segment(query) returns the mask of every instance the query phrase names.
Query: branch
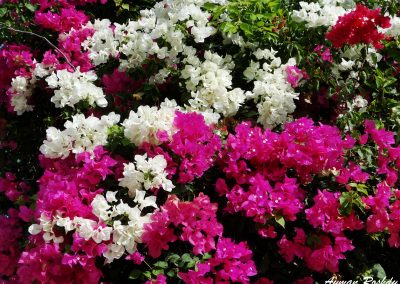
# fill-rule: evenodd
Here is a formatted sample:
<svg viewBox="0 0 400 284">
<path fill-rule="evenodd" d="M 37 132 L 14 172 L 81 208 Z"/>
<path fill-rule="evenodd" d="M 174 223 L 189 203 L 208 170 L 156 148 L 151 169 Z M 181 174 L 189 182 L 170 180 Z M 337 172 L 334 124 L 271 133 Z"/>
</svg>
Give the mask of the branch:
<svg viewBox="0 0 400 284">
<path fill-rule="evenodd" d="M 76 70 L 76 69 L 74 65 L 73 65 L 65 54 L 64 52 L 63 52 L 49 40 L 45 37 L 41 35 L 34 33 L 35 32 L 25 31 L 21 30 L 6 26 L 5 24 L 1 23 L 0 24 L 0 28 L 5 29 L 16 32 L 21 33 L 32 35 L 36 37 L 38 37 L 44 40 L 52 47 L 60 53 L 64 58 L 70 67 L 72 67 L 75 72 Z"/>
</svg>

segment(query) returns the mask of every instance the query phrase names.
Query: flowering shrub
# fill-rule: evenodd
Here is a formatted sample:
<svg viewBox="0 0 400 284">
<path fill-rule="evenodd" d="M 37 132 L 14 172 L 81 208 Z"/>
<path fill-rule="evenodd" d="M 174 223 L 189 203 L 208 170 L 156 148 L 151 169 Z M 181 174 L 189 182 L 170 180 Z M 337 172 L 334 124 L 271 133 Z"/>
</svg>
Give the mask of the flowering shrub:
<svg viewBox="0 0 400 284">
<path fill-rule="evenodd" d="M 396 1 L 357 1 L 196 0 L 128 1 L 122 0 L 26 1 L 0 0 L 0 242 L 0 283 L 13 283 L 322 283 L 328 279 L 361 280 L 369 276 L 379 281 L 398 278 L 400 238 L 400 193 L 399 189 L 400 147 L 397 133 L 400 129 L 399 73 L 400 4 Z"/>
</svg>

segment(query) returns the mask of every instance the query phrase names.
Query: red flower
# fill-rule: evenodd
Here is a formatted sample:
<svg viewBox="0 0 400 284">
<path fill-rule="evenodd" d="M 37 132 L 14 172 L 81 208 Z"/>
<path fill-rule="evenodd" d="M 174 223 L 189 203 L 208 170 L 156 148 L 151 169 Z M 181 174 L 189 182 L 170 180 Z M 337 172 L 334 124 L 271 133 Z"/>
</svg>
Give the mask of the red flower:
<svg viewBox="0 0 400 284">
<path fill-rule="evenodd" d="M 372 44 L 377 49 L 384 47 L 380 41 L 386 36 L 378 31 L 377 27 L 387 28 L 391 27 L 390 18 L 380 14 L 380 8 L 372 10 L 358 3 L 355 10 L 339 18 L 337 22 L 325 36 L 328 40 L 332 42 L 333 46 L 340 49 L 345 44 L 353 45 L 360 43 Z"/>
</svg>

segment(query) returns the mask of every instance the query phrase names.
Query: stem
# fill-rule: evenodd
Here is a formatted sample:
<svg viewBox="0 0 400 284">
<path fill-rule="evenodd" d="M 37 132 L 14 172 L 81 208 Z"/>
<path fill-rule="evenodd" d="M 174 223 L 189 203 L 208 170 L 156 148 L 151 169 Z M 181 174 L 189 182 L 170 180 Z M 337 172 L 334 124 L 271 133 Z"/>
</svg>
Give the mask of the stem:
<svg viewBox="0 0 400 284">
<path fill-rule="evenodd" d="M 10 27 L 7 26 L 2 23 L 0 23 L 0 28 L 5 29 L 7 29 L 11 31 L 27 34 L 35 36 L 45 40 L 48 44 L 56 50 L 63 56 L 67 63 L 75 72 L 76 70 L 76 69 L 74 65 L 73 65 L 65 54 L 64 52 L 63 52 L 45 37 L 41 35 L 34 33 L 35 32 L 25 31 L 21 30 Z"/>
</svg>

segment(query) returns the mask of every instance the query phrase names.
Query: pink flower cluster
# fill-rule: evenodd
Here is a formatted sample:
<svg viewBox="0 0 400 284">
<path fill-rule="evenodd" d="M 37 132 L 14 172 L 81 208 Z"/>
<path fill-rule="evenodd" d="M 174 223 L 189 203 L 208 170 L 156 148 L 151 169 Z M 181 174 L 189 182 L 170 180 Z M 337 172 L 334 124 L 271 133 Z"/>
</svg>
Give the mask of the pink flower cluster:
<svg viewBox="0 0 400 284">
<path fill-rule="evenodd" d="M 343 164 L 345 151 L 354 144 L 354 140 L 350 138 L 342 139 L 338 128 L 325 125 L 315 126 L 311 120 L 303 118 L 291 123 L 287 123 L 283 132 L 279 134 L 267 129 L 263 131 L 257 127 L 251 127 L 249 123 L 242 123 L 235 128 L 236 135 L 230 134 L 221 157 L 222 168 L 227 177 L 227 181 L 219 179 L 216 185 L 216 189 L 220 195 L 225 195 L 228 200 L 228 204 L 226 208 L 227 212 L 242 212 L 247 216 L 260 223 L 267 223 L 268 219 L 273 216 L 277 217 L 281 216 L 290 221 L 296 220 L 296 216 L 304 207 L 305 192 L 298 183 L 297 177 L 302 183 L 310 180 L 311 176 L 332 168 L 341 169 Z M 260 231 L 261 235 L 275 236 L 271 227 Z M 291 170 L 297 178 L 287 178 L 287 175 Z M 227 184 L 231 184 L 235 182 L 234 186 L 230 189 Z"/>
<path fill-rule="evenodd" d="M 39 190 L 36 203 L 35 217 L 39 218 L 43 214 L 51 220 L 56 215 L 64 218 L 68 217 L 72 220 L 75 216 L 98 221 L 97 217 L 92 213 L 91 203 L 94 197 L 103 191 L 98 188 L 98 184 L 113 172 L 113 168 L 116 164 L 115 160 L 111 159 L 101 146 L 94 149 L 94 157 L 87 153 L 82 153 L 75 156 L 71 156 L 64 160 L 52 160 L 41 157 L 41 164 L 45 171 L 43 175 L 39 180 Z M 17 275 L 20 283 L 31 283 L 35 280 L 41 283 L 46 283 L 56 281 L 60 283 L 98 283 L 102 274 L 95 264 L 95 258 L 102 255 L 108 247 L 103 243 L 98 244 L 92 239 L 86 240 L 76 232 L 67 234 L 61 229 L 54 228 L 54 233 L 56 237 L 64 235 L 64 242 L 60 244 L 51 242 L 45 243 L 42 234 L 31 236 L 30 241 L 20 258 Z"/>
<path fill-rule="evenodd" d="M 203 263 L 199 263 L 196 270 L 190 270 L 186 273 L 179 273 L 179 277 L 187 284 L 199 284 L 226 283 L 232 282 L 237 283 L 250 283 L 249 277 L 256 275 L 256 270 L 254 262 L 251 260 L 252 256 L 252 251 L 247 248 L 247 244 L 243 242 L 236 244 L 229 238 L 219 238 L 214 256 L 210 259 Z"/>
<path fill-rule="evenodd" d="M 287 80 L 292 87 L 294 88 L 298 87 L 299 83 L 302 79 L 309 79 L 309 76 L 306 71 L 300 69 L 296 66 L 287 66 L 285 70 L 286 71 L 287 79 Z"/>
<path fill-rule="evenodd" d="M 333 60 L 331 52 L 329 48 L 323 45 L 317 45 L 314 50 L 317 54 L 321 56 L 322 60 L 325 61 L 332 63 Z"/>
<path fill-rule="evenodd" d="M 341 138 L 341 134 L 338 128 L 326 125 L 315 126 L 311 119 L 302 118 L 293 122 L 287 123 L 284 130 L 279 134 L 267 129 L 263 131 L 258 127 L 253 127 L 248 123 L 242 123 L 237 126 L 235 130 L 235 135 L 230 134 L 222 158 L 226 162 L 223 169 L 229 178 L 234 178 L 239 185 L 245 183 L 256 173 L 250 169 L 254 168 L 267 179 L 273 181 L 278 181 L 283 179 L 289 169 L 293 170 L 298 178 L 302 181 L 309 181 L 312 175 L 332 168 L 341 169 L 343 164 L 345 150 L 351 148 L 355 142 L 351 137 Z"/>
<path fill-rule="evenodd" d="M 15 175 L 9 172 L 7 172 L 4 178 L 0 178 L 0 193 L 3 193 L 8 199 L 12 201 L 16 201 L 20 198 L 22 197 L 22 201 L 23 200 L 27 198 L 29 199 L 29 197 L 25 196 L 24 196 L 30 188 L 25 182 L 17 182 L 16 179 Z"/>
<path fill-rule="evenodd" d="M 169 244 L 177 240 L 186 241 L 193 245 L 193 253 L 200 254 L 207 252 L 215 248 L 215 237 L 222 235 L 223 226 L 216 221 L 217 204 L 210 203 L 209 197 L 200 192 L 200 195 L 190 202 L 181 201 L 174 195 L 169 196 L 167 202 L 162 206 L 158 212 L 154 213 L 151 217 L 152 222 L 144 225 L 144 232 L 142 236 L 142 241 L 148 248 L 150 257 L 156 258 L 161 255 L 162 250 L 168 250 Z"/>
<path fill-rule="evenodd" d="M 95 266 L 95 258 L 84 255 L 76 255 L 72 257 L 68 254 L 63 254 L 63 249 L 60 245 L 53 243 L 44 243 L 42 236 L 36 236 L 30 239 L 30 245 L 22 254 L 19 260 L 19 264 L 17 273 L 18 279 L 18 283 L 26 284 L 34 282 L 43 283 L 85 283 L 85 284 L 98 283 L 102 275 L 101 271 Z M 78 251 L 77 246 L 82 246 L 85 241 L 80 243 L 75 241 L 71 247 L 71 251 Z M 86 243 L 88 250 L 90 249 Z"/>
<path fill-rule="evenodd" d="M 288 240 L 285 235 L 278 243 L 280 253 L 287 262 L 292 262 L 296 256 L 297 257 L 304 260 L 307 266 L 311 269 L 319 272 L 328 271 L 333 273 L 338 271 L 339 259 L 345 259 L 344 252 L 354 249 L 350 240 L 343 236 L 338 236 L 334 237 L 334 242 L 328 235 L 318 235 L 312 234 L 308 236 L 305 234 L 304 230 L 300 228 L 296 228 L 296 235 L 293 239 L 293 241 Z"/>
<path fill-rule="evenodd" d="M 173 174 L 178 173 L 178 183 L 188 183 L 199 177 L 214 164 L 217 157 L 217 154 L 221 147 L 221 140 L 218 135 L 213 133 L 213 128 L 205 123 L 204 118 L 201 114 L 195 113 L 184 113 L 176 111 L 173 124 L 177 132 L 169 140 L 167 132 L 158 131 L 158 136 L 159 140 L 164 142 L 161 146 L 152 150 L 150 146 L 145 144 L 143 146 L 151 157 L 158 154 L 163 154 L 168 163 L 168 173 Z"/>
<path fill-rule="evenodd" d="M 80 29 L 82 25 L 86 24 L 88 22 L 89 18 L 85 13 L 76 9 L 76 6 L 88 4 L 93 3 L 97 3 L 97 0 L 83 0 L 71 1 L 63 0 L 59 1 L 51 0 L 35 0 L 34 3 L 39 3 L 39 9 L 35 13 L 35 23 L 43 28 L 51 30 L 62 33 L 63 32 L 67 32 L 72 29 L 72 28 L 76 30 Z M 106 4 L 106 0 L 99 1 L 103 4 Z M 55 9 L 58 12 L 54 12 Z"/>
<path fill-rule="evenodd" d="M 305 210 L 306 218 L 312 226 L 316 228 L 320 227 L 324 232 L 331 233 L 335 235 L 340 235 L 343 231 L 347 229 L 352 230 L 359 230 L 363 228 L 363 224 L 356 215 L 354 211 L 351 212 L 349 216 L 341 216 L 339 213 L 340 204 L 339 202 L 340 192 L 330 192 L 326 190 L 321 191 L 319 190 L 317 195 L 314 198 L 314 205 L 310 208 Z"/>
<path fill-rule="evenodd" d="M 144 80 L 134 80 L 128 76 L 126 72 L 119 71 L 117 67 L 111 74 L 107 74 L 103 75 L 102 79 L 102 83 L 105 92 L 112 95 L 114 100 L 114 107 L 121 112 L 128 112 L 133 108 L 134 98 L 129 96 L 128 100 L 125 95 L 123 101 L 121 94 L 132 94 L 136 91 L 144 84 Z"/>
<path fill-rule="evenodd" d="M 277 182 L 273 188 L 271 186 L 267 180 L 260 174 L 256 174 L 255 176 L 249 179 L 249 185 L 246 191 L 242 187 L 236 184 L 230 191 L 223 179 L 217 180 L 216 188 L 219 193 L 225 193 L 229 203 L 225 210 L 231 213 L 238 212 L 243 212 L 246 217 L 253 218 L 254 221 L 264 224 L 269 216 L 274 215 L 283 215 L 287 220 L 296 221 L 296 214 L 299 213 L 304 206 L 303 202 L 305 197 L 304 190 L 300 189 L 295 178 L 291 178 L 285 177 L 284 182 Z"/>
<path fill-rule="evenodd" d="M 22 236 L 22 228 L 21 223 L 17 215 L 19 213 L 14 209 L 9 209 L 7 215 L 0 215 L 0 264 L 1 262 L 0 271 L 0 280 L 5 276 L 12 276 L 15 272 L 21 252 L 21 249 L 18 242 Z"/>
<path fill-rule="evenodd" d="M 59 14 L 48 11 L 44 12 L 37 11 L 35 15 L 35 23 L 40 26 L 47 29 L 62 33 L 63 32 L 68 32 L 71 28 L 78 29 L 83 25 L 87 23 L 89 19 L 84 12 L 78 11 L 74 8 L 62 8 Z"/>
<path fill-rule="evenodd" d="M 75 156 L 71 155 L 66 160 L 52 160 L 41 157 L 41 164 L 45 171 L 43 175 L 39 180 L 39 190 L 37 197 L 35 216 L 39 218 L 42 213 L 46 213 L 50 217 L 54 215 L 57 211 L 63 215 L 62 217 L 68 217 L 72 218 L 77 216 L 96 220 L 90 205 L 96 195 L 102 193 L 103 189 L 98 189 L 97 185 L 109 175 L 113 173 L 112 169 L 116 165 L 116 161 L 109 157 L 102 147 L 97 147 L 94 151 L 94 157 L 85 152 Z"/>
</svg>

